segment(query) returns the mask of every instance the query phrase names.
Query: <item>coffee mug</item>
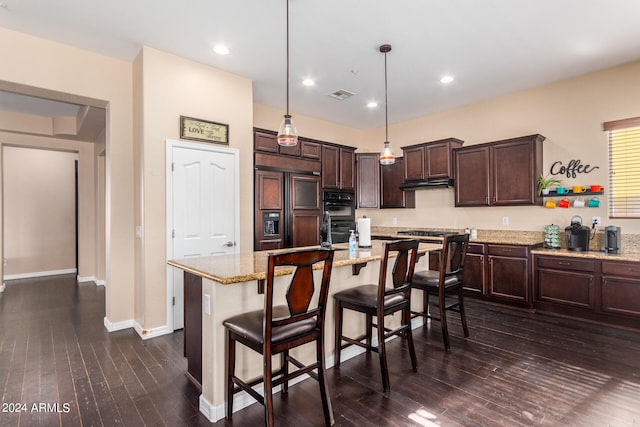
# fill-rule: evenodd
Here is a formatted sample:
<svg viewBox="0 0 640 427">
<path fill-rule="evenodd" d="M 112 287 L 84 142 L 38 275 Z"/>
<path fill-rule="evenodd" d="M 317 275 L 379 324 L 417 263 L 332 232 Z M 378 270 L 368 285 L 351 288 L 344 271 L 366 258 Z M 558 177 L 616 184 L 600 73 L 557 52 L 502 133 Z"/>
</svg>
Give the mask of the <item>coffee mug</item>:
<svg viewBox="0 0 640 427">
<path fill-rule="evenodd" d="M 577 199 L 576 201 L 575 199 L 573 206 L 576 208 L 583 208 L 585 205 L 585 201 L 581 199 Z"/>
<path fill-rule="evenodd" d="M 593 208 L 594 207 L 599 207 L 600 203 L 600 200 L 596 197 L 594 197 L 590 199 L 588 203 L 588 206 Z"/>
<path fill-rule="evenodd" d="M 600 185 L 591 185 L 590 187 L 590 191 L 593 192 L 601 192 L 602 190 L 602 186 Z"/>
<path fill-rule="evenodd" d="M 586 191 L 586 188 L 583 186 L 573 186 L 573 193 L 581 193 Z"/>
<path fill-rule="evenodd" d="M 557 187 L 556 189 L 556 193 L 559 194 L 565 194 L 567 190 L 565 187 Z"/>
<path fill-rule="evenodd" d="M 564 198 L 558 203 L 558 207 L 563 208 L 568 208 L 570 205 L 570 201 L 568 198 Z"/>
<path fill-rule="evenodd" d="M 545 203 L 545 207 L 548 208 L 555 208 L 556 206 L 556 202 L 552 200 L 547 200 Z"/>
</svg>

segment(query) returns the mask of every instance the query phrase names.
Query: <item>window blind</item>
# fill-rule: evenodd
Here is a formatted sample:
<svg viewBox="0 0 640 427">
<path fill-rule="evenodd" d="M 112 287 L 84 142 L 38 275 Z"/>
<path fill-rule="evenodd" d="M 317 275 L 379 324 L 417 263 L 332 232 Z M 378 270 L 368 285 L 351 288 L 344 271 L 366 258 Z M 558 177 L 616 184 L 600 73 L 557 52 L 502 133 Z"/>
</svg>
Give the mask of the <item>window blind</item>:
<svg viewBox="0 0 640 427">
<path fill-rule="evenodd" d="M 604 130 L 608 131 L 609 183 L 609 217 L 614 218 L 640 218 L 640 117 L 604 123 Z"/>
</svg>

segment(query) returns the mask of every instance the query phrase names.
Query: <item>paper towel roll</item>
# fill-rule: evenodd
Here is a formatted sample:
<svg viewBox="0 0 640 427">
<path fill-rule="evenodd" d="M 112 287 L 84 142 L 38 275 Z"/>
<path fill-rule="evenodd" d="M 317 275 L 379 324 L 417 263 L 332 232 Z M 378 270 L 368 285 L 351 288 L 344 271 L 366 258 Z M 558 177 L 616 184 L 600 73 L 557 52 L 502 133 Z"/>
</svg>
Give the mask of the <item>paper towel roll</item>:
<svg viewBox="0 0 640 427">
<path fill-rule="evenodd" d="M 362 218 L 358 219 L 358 227 L 359 239 L 358 246 L 361 248 L 371 248 L 371 218 Z"/>
</svg>

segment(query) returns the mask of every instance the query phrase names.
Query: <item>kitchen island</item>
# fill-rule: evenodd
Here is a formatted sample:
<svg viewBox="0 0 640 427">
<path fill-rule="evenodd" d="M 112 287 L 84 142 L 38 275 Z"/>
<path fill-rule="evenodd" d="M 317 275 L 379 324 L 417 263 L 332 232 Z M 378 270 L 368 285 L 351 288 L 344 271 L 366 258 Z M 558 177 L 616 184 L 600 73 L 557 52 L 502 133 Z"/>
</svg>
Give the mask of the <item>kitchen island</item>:
<svg viewBox="0 0 640 427">
<path fill-rule="evenodd" d="M 212 421 L 222 419 L 225 414 L 225 385 L 226 335 L 222 321 L 240 313 L 264 308 L 264 299 L 260 292 L 266 278 L 267 256 L 269 252 L 281 252 L 290 250 L 278 251 L 244 252 L 231 255 L 203 257 L 168 261 L 169 265 L 184 271 L 185 314 L 184 336 L 185 352 L 188 362 L 188 376 L 203 390 L 200 399 L 200 411 Z M 333 366 L 334 338 L 333 305 L 332 294 L 365 283 L 377 283 L 383 241 L 373 240 L 371 248 L 357 250 L 351 255 L 346 244 L 334 245 L 335 252 L 330 285 L 325 331 L 327 366 Z M 237 351 L 237 372 L 241 378 L 252 378 L 261 374 L 261 355 L 240 346 Z M 355 335 L 364 332 L 365 318 L 355 313 L 345 313 L 344 328 L 346 333 Z M 275 297 L 274 304 L 285 304 L 284 289 L 288 282 L 293 269 L 281 268 L 276 271 L 275 287 L 282 286 L 284 290 Z M 293 356 L 303 361 L 312 360 L 315 355 L 314 349 L 310 346 L 298 349 Z M 237 410 L 255 402 L 251 397 L 241 394 L 235 399 L 234 406 Z M 419 254 L 441 249 L 442 245 L 438 243 L 420 243 Z M 342 351 L 342 359 L 345 360 L 362 352 L 360 348 Z M 426 270 L 428 266 L 428 257 L 420 256 L 415 270 Z M 399 324 L 399 316 L 390 321 L 391 327 Z M 317 269 L 317 281 L 322 271 Z M 414 303 L 416 309 L 420 305 Z"/>
</svg>

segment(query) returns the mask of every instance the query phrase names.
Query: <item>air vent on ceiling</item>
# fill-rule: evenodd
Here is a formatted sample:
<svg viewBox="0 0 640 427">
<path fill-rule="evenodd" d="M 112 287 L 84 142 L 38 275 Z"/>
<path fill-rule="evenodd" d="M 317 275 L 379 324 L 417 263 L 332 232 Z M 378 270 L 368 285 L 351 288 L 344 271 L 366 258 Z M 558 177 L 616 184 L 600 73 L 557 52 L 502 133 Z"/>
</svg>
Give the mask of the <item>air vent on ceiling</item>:
<svg viewBox="0 0 640 427">
<path fill-rule="evenodd" d="M 355 94 L 350 92 L 341 89 L 327 95 L 329 96 L 336 99 L 341 101 L 349 98 L 355 95 Z"/>
</svg>

